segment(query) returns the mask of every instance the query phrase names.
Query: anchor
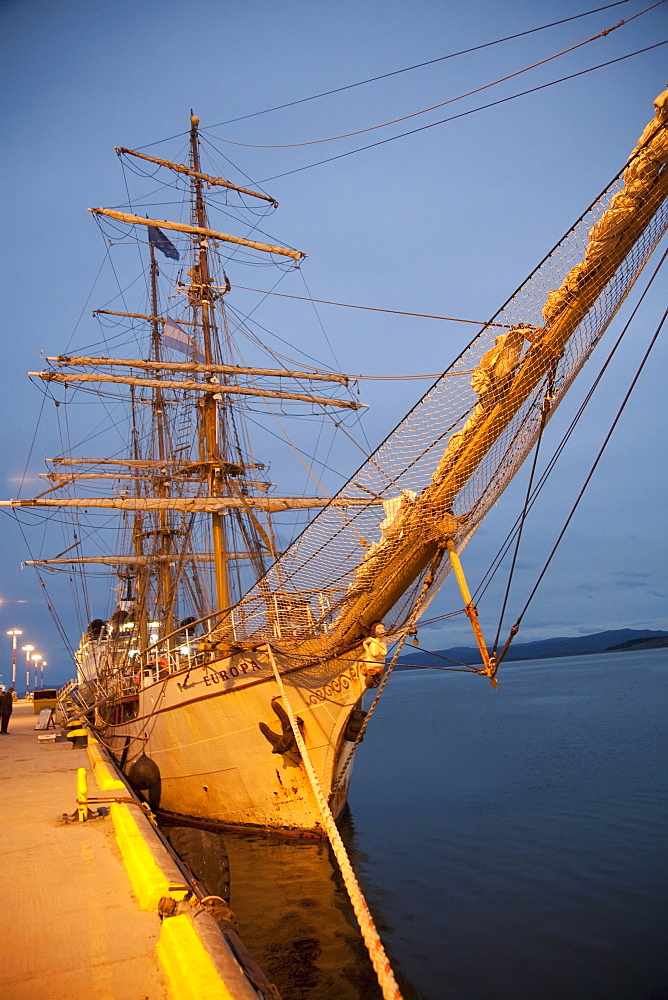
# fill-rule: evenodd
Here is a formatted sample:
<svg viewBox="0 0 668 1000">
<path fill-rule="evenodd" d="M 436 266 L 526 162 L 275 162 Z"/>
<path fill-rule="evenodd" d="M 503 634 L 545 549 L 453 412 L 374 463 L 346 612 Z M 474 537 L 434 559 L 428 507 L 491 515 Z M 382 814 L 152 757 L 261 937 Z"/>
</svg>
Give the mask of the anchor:
<svg viewBox="0 0 668 1000">
<path fill-rule="evenodd" d="M 274 697 L 271 702 L 271 706 L 280 721 L 282 730 L 281 734 L 277 734 L 266 724 L 262 722 L 258 724 L 261 732 L 272 746 L 272 753 L 283 755 L 288 755 L 293 759 L 299 759 L 299 753 L 288 715 L 285 710 L 279 702 L 278 697 Z M 297 716 L 297 722 L 301 730 L 303 726 L 303 720 Z"/>
</svg>

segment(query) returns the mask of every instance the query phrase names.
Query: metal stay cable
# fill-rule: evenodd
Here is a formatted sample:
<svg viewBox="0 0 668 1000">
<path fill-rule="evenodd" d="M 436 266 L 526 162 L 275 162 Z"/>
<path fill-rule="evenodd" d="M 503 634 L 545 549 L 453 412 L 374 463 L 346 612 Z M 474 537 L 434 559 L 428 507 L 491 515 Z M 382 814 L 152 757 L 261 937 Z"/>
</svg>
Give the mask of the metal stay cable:
<svg viewBox="0 0 668 1000">
<path fill-rule="evenodd" d="M 406 633 L 400 639 L 391 661 L 386 667 L 372 703 L 365 716 L 359 731 L 343 762 L 338 775 L 332 785 L 332 796 L 336 793 L 347 771 L 356 750 L 363 738 L 371 718 L 377 706 L 405 642 Z"/>
<path fill-rule="evenodd" d="M 338 87 L 327 91 L 301 98 L 276 106 L 264 109 L 208 126 L 208 128 L 216 128 L 305 103 L 388 78 L 465 55 L 509 41 L 515 40 L 562 24 L 624 4 L 629 0 L 617 0 L 615 2 L 563 19 L 500 38 L 419 63 L 381 74 L 377 76 Z"/>
<path fill-rule="evenodd" d="M 263 179 L 257 183 L 263 184 L 362 152 L 427 130 L 517 99 L 521 97 L 536 93 L 561 83 L 574 79 L 615 64 L 638 55 L 651 51 L 668 43 L 668 38 L 654 44 L 585 69 L 567 75 L 548 82 L 468 110 L 415 128 L 336 155 L 298 167 Z"/>
<path fill-rule="evenodd" d="M 583 496 L 626 406 L 668 316 L 668 308 L 664 313 L 659 324 L 656 329 L 626 393 L 580 491 L 570 511 L 555 543 L 523 608 L 520 613 L 500 654 L 497 662 L 501 662 L 514 636 L 519 628 L 521 621 L 534 597 Z"/>
<path fill-rule="evenodd" d="M 267 649 L 274 674 L 313 793 L 320 811 L 322 821 L 338 864 L 366 946 L 380 986 L 384 1000 L 402 1000 L 401 994 L 366 901 L 361 890 L 334 819 L 310 758 L 294 712 L 290 703 L 274 657 L 271 645 L 267 644 Z"/>
<path fill-rule="evenodd" d="M 539 430 L 535 448 L 523 506 L 516 531 L 515 544 L 501 609 L 496 633 L 492 649 L 492 653 L 496 659 L 498 644 L 512 585 L 524 528 L 531 504 L 540 448 L 549 415 L 556 370 L 556 366 L 548 373 L 548 381 L 543 398 L 541 409 Z"/>
<path fill-rule="evenodd" d="M 283 149 L 315 145 L 360 135 L 406 121 L 477 94 L 514 78 L 570 53 L 592 42 L 606 37 L 619 28 L 627 24 L 662 4 L 665 0 L 660 0 L 627 19 L 623 20 L 599 33 L 512 73 L 476 88 L 420 110 L 361 129 L 323 138 L 291 143 L 273 144 L 259 144 L 236 141 L 223 137 L 215 137 L 228 144 L 259 149 Z"/>
<path fill-rule="evenodd" d="M 359 731 L 343 762 L 338 775 L 333 783 L 331 795 L 334 795 L 346 774 L 356 750 L 363 738 L 369 723 L 405 643 L 407 636 L 414 633 L 416 623 L 427 595 L 433 583 L 437 571 L 442 559 L 444 550 L 440 549 L 433 560 L 428 574 L 423 584 L 409 618 L 403 627 L 399 640 L 391 661 L 386 667 L 372 703 L 363 721 Z"/>
</svg>

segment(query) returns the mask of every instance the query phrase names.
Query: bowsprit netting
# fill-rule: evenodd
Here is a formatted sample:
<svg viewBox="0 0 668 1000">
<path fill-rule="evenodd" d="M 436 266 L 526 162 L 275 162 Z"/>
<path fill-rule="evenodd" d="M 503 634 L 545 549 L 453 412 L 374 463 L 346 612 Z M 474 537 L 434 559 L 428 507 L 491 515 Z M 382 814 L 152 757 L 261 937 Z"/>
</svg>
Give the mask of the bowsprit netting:
<svg viewBox="0 0 668 1000">
<path fill-rule="evenodd" d="M 668 226 L 668 92 L 657 99 L 657 117 L 647 126 L 625 169 L 339 493 L 355 506 L 325 508 L 215 631 L 216 638 L 271 640 L 274 646 L 304 657 L 332 656 L 354 645 L 374 621 L 382 620 L 396 633 L 410 620 L 418 602 L 421 613 L 450 568 L 445 545 L 449 538 L 461 550 L 529 453 L 539 434 L 543 405 L 553 412 L 599 340 Z"/>
</svg>

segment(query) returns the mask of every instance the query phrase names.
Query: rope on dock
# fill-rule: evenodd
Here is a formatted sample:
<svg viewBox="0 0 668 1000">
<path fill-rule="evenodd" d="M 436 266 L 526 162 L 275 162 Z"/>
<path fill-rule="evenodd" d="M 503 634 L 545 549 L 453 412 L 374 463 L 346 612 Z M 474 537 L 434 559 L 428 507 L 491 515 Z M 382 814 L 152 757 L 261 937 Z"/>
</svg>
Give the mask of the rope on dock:
<svg viewBox="0 0 668 1000">
<path fill-rule="evenodd" d="M 310 758 L 294 712 L 290 703 L 270 645 L 268 643 L 267 649 L 274 674 L 306 771 L 315 798 L 320 811 L 323 824 L 339 867 L 368 952 L 380 986 L 384 1000 L 402 1000 L 401 994 L 368 906 L 359 885 L 334 819 Z"/>
</svg>

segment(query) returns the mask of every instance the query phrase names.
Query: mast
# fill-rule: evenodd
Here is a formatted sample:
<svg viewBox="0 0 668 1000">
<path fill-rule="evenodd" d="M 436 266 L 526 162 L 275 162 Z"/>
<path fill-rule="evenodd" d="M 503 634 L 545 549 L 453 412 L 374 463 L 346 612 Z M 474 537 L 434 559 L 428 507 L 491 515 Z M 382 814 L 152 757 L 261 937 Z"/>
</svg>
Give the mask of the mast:
<svg viewBox="0 0 668 1000">
<path fill-rule="evenodd" d="M 221 495 L 220 469 L 221 463 L 218 417 L 218 403 L 211 394 L 206 394 L 200 404 L 200 444 L 202 461 L 208 464 L 209 496 Z M 213 317 L 213 297 L 209 270 L 206 238 L 194 237 L 194 248 L 197 256 L 198 294 L 191 285 L 193 306 L 200 311 L 205 363 L 213 363 L 212 334 L 215 329 Z M 218 512 L 211 514 L 211 531 L 217 604 L 220 611 L 230 605 L 226 533 L 223 515 Z M 203 229 L 207 228 L 206 209 L 203 196 L 203 181 L 200 175 L 200 164 L 198 130 L 199 119 L 191 113 L 190 147 L 193 171 L 192 180 L 194 195 L 193 213 L 196 225 Z M 154 306 L 154 315 L 159 314 Z"/>
<path fill-rule="evenodd" d="M 173 632 L 174 590 L 171 566 L 166 559 L 171 550 L 171 534 L 168 511 L 161 510 L 158 516 L 159 554 L 162 558 L 158 560 L 156 579 L 157 585 L 156 599 L 157 619 L 163 623 L 164 634 L 169 635 Z M 152 352 L 156 363 L 160 363 L 160 327 L 157 320 L 158 312 L 158 295 L 157 291 L 158 267 L 153 243 L 149 241 L 151 289 L 152 327 Z M 158 455 L 158 460 L 164 464 L 167 457 L 166 450 L 164 402 L 161 388 L 156 387 L 152 403 L 155 423 Z M 165 498 L 168 494 L 167 487 L 164 479 L 159 477 L 156 484 L 157 497 Z M 159 370 L 155 374 L 158 381 L 161 377 Z"/>
<path fill-rule="evenodd" d="M 148 619 L 146 603 L 147 593 L 147 577 L 145 573 L 138 573 L 135 579 L 135 626 L 140 648 L 144 648 L 147 644 L 148 631 L 147 627 Z M 132 538 L 134 557 L 140 563 L 145 558 L 143 544 L 144 535 L 143 528 L 143 513 L 138 510 L 133 513 L 132 524 Z M 130 410 L 132 445 L 132 453 L 137 461 L 139 454 L 139 438 L 136 420 L 136 408 L 135 389 L 131 386 L 130 401 L 131 412 Z"/>
</svg>

